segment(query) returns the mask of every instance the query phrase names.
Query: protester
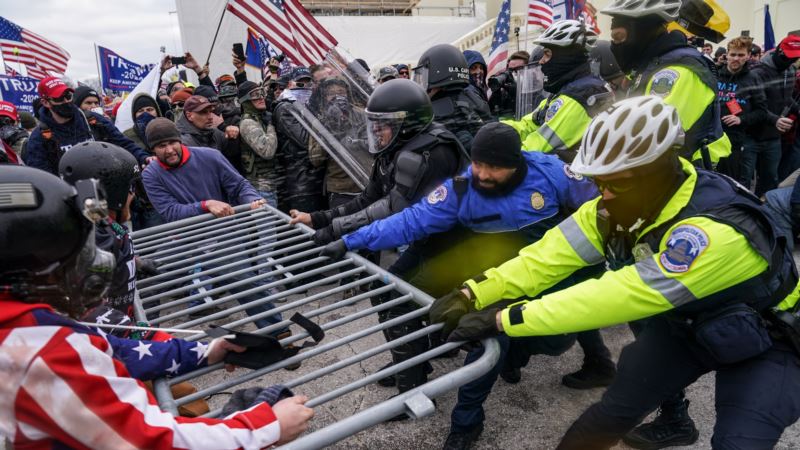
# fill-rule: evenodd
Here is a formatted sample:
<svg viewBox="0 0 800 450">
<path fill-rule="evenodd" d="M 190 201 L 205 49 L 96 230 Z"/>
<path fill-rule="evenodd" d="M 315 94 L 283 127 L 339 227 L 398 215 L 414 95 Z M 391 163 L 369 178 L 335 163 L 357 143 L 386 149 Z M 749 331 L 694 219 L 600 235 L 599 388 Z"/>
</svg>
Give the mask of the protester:
<svg viewBox="0 0 800 450">
<path fill-rule="evenodd" d="M 181 136 L 182 144 L 192 147 L 203 147 L 215 149 L 221 152 L 238 171 L 241 167 L 241 157 L 239 135 L 239 128 L 233 125 L 226 127 L 224 133 L 216 128 L 215 122 L 218 118 L 214 112 L 214 106 L 209 102 L 208 98 L 196 95 L 192 95 L 185 100 L 182 113 L 176 124 Z"/>
<path fill-rule="evenodd" d="M 20 124 L 22 128 L 30 133 L 35 129 L 37 125 L 37 121 L 33 114 L 29 112 L 25 111 L 19 111 Z"/>
<path fill-rule="evenodd" d="M 742 176 L 742 153 L 757 153 L 757 145 L 752 137 L 753 133 L 767 117 L 767 107 L 762 82 L 750 68 L 748 51 L 750 44 L 749 40 L 736 38 L 728 42 L 727 51 L 727 63 L 718 70 L 718 100 L 723 129 L 731 142 L 731 155 L 721 160 L 717 168 L 718 171 L 749 185 L 752 174 Z"/>
<path fill-rule="evenodd" d="M 57 77 L 47 77 L 39 82 L 37 89 L 42 100 L 39 115 L 40 123 L 30 136 L 25 153 L 25 164 L 56 174 L 61 156 L 73 146 L 81 142 L 92 140 L 107 142 L 123 147 L 133 155 L 141 165 L 147 164 L 151 157 L 147 152 L 122 135 L 110 121 L 101 115 L 91 112 L 84 112 L 72 103 L 74 90 Z"/>
<path fill-rule="evenodd" d="M 88 86 L 80 86 L 74 90 L 73 103 L 82 110 L 88 112 L 90 111 L 102 116 L 104 115 L 104 110 L 101 103 L 101 96 L 92 88 Z"/>
<path fill-rule="evenodd" d="M 398 71 L 395 67 L 391 66 L 384 66 L 379 69 L 378 76 L 378 84 L 382 84 L 385 82 L 399 77 Z"/>
<path fill-rule="evenodd" d="M 103 276 L 114 257 L 95 247 L 84 199 L 90 199 L 56 177 L 29 167 L 0 167 L 0 186 L 2 190 L 23 185 L 41 194 L 33 207 L 27 202 L 8 204 L 0 218 L 3 251 L 0 255 L 0 349 L 8 365 L 20 369 L 6 372 L 6 392 L 11 400 L 0 404 L 3 416 L 9 418 L 3 433 L 17 447 L 85 447 L 206 448 L 212 439 L 216 448 L 264 447 L 292 440 L 305 430 L 314 411 L 303 406 L 306 397 L 289 398 L 271 406 L 262 403 L 223 419 L 175 417 L 159 409 L 142 381 L 182 374 L 223 361 L 228 351 L 240 352 L 246 350 L 221 338 L 208 342 L 173 339 L 166 342 L 138 341 L 102 334 L 72 320 L 78 312 L 101 297 L 107 288 L 109 279 Z M 80 254 L 95 256 L 93 261 L 76 257 Z M 157 424 L 148 418 L 159 417 Z"/>
<path fill-rule="evenodd" d="M 0 139 L 12 149 L 15 154 L 9 158 L 24 160 L 26 145 L 30 134 L 20 125 L 20 115 L 15 105 L 6 101 L 0 101 Z"/>
<path fill-rule="evenodd" d="M 763 89 L 766 99 L 766 119 L 753 130 L 752 139 L 747 140 L 742 157 L 740 182 L 749 187 L 755 174 L 756 176 L 755 194 L 759 196 L 778 186 L 778 169 L 781 164 L 789 165 L 786 171 L 790 172 L 795 168 L 800 167 L 800 161 L 782 161 L 781 135 L 789 131 L 794 121 L 789 114 L 798 114 L 798 105 L 793 101 L 794 79 L 796 70 L 793 64 L 800 59 L 800 36 L 790 35 L 783 39 L 775 50 L 765 55 L 753 70 L 763 84 Z"/>
<path fill-rule="evenodd" d="M 472 50 L 465 50 L 463 53 L 467 63 L 470 78 L 469 82 L 481 95 L 484 100 L 488 102 L 488 86 L 486 82 L 487 78 L 487 66 L 483 57 L 479 52 Z"/>
<path fill-rule="evenodd" d="M 407 64 L 399 63 L 401 64 L 396 64 L 395 67 L 397 69 L 398 73 L 398 77 L 401 78 L 410 79 L 410 74 L 409 67 Z"/>
<path fill-rule="evenodd" d="M 209 148 L 182 144 L 178 128 L 166 118 L 156 118 L 148 126 L 146 132 L 147 139 L 159 160 L 145 169 L 142 176 L 148 197 L 160 215 L 168 222 L 174 221 L 210 212 L 214 217 L 225 217 L 234 213 L 231 203 L 238 205 L 250 204 L 251 209 L 257 209 L 267 202 L 233 167 L 220 152 Z M 236 300 L 242 305 L 256 303 L 246 310 L 248 315 L 256 315 L 274 308 L 273 304 L 262 300 L 262 294 L 250 293 Z M 232 277 L 233 282 L 248 281 L 230 291 L 237 293 L 250 289 L 260 289 L 263 285 L 262 281 L 251 279 L 257 275 L 253 271 L 246 271 Z M 255 320 L 257 328 L 263 328 L 281 322 L 281 314 L 274 314 Z M 201 312 L 213 306 L 207 303 L 203 304 L 199 302 L 190 306 L 189 312 Z M 287 337 L 290 333 L 287 328 L 271 332 L 273 336 Z M 198 247 L 198 254 L 208 250 Z M 201 283 L 209 286 L 205 277 Z"/>
<path fill-rule="evenodd" d="M 243 112 L 239 125 L 242 142 L 241 158 L 242 164 L 242 173 L 253 186 L 261 197 L 265 199 L 270 206 L 277 207 L 278 203 L 277 195 L 279 186 L 283 179 L 283 171 L 278 164 L 276 156 L 277 144 L 277 135 L 271 119 L 271 114 L 267 109 L 264 93 L 260 86 L 251 81 L 245 81 L 238 86 L 238 99 Z"/>
</svg>

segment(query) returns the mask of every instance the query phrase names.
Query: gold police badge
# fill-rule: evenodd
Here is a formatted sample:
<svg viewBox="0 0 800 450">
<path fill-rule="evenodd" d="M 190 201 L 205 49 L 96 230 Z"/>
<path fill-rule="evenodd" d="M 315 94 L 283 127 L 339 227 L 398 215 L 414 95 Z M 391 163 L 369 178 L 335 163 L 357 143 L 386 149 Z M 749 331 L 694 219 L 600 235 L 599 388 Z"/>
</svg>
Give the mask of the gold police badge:
<svg viewBox="0 0 800 450">
<path fill-rule="evenodd" d="M 539 210 L 543 208 L 545 204 L 545 201 L 541 193 L 537 192 L 534 192 L 531 196 L 531 203 L 532 207 L 536 210 Z"/>
</svg>

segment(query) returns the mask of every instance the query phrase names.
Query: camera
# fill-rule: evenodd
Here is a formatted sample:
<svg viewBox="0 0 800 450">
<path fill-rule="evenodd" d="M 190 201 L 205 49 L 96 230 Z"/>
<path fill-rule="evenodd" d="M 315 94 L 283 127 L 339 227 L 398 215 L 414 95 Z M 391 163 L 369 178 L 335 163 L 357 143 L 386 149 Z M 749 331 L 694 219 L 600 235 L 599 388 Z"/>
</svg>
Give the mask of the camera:
<svg viewBox="0 0 800 450">
<path fill-rule="evenodd" d="M 495 91 L 505 86 L 514 85 L 514 79 L 510 71 L 506 71 L 502 73 L 488 78 L 488 86 L 490 90 Z"/>
</svg>

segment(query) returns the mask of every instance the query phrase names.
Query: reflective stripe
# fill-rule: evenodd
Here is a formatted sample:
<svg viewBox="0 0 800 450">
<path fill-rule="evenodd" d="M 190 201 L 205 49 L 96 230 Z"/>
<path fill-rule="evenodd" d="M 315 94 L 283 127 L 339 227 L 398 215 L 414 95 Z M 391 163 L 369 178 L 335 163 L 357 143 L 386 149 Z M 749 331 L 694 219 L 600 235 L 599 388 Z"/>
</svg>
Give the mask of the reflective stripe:
<svg viewBox="0 0 800 450">
<path fill-rule="evenodd" d="M 697 299 L 691 291 L 677 279 L 666 277 L 661 270 L 653 258 L 648 258 L 635 264 L 636 270 L 646 285 L 660 293 L 676 308 L 688 303 Z"/>
<path fill-rule="evenodd" d="M 567 146 L 556 133 L 553 129 L 549 127 L 547 123 L 546 123 L 539 127 L 538 132 L 547 142 L 551 146 L 553 151 L 562 150 L 567 150 Z"/>
<path fill-rule="evenodd" d="M 558 228 L 564 236 L 573 249 L 579 256 L 585 262 L 590 265 L 598 264 L 604 260 L 603 256 L 593 245 L 585 234 L 580 228 L 574 218 L 570 216 L 559 224 Z"/>
</svg>

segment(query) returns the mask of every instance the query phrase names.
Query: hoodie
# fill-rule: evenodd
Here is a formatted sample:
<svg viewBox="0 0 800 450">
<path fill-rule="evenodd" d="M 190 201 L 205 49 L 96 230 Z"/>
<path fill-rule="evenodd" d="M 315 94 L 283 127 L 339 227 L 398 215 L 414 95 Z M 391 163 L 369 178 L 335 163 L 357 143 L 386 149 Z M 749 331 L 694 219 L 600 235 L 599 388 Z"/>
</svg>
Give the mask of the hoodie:
<svg viewBox="0 0 800 450">
<path fill-rule="evenodd" d="M 761 63 L 751 70 L 760 78 L 766 99 L 767 112 L 766 118 L 755 132 L 753 137 L 757 140 L 762 141 L 780 138 L 781 134 L 775 126 L 783 111 L 791 102 L 796 70 L 788 59 L 781 52 L 775 51 L 762 56 Z"/>
<path fill-rule="evenodd" d="M 763 87 L 758 77 L 751 69 L 749 63 L 745 63 L 740 71 L 736 73 L 731 73 L 726 66 L 720 66 L 718 74 L 718 88 L 717 97 L 722 117 L 729 115 L 731 111 L 728 105 L 737 108 L 731 102 L 737 103 L 742 111 L 737 115 L 741 121 L 740 125 L 730 127 L 723 124 L 723 129 L 725 133 L 741 142 L 745 134 L 750 134 L 760 126 L 766 118 L 767 108 Z"/>
<path fill-rule="evenodd" d="M 49 109 L 41 106 L 39 113 L 40 123 L 30 136 L 25 154 L 25 164 L 58 175 L 58 164 L 62 155 L 73 146 L 86 141 L 98 140 L 116 145 L 128 150 L 142 166 L 150 155 L 144 150 L 117 130 L 111 121 L 102 116 L 92 112 L 85 113 L 76 106 L 72 105 L 74 115 L 72 119 L 63 124 L 56 123 Z M 43 134 L 43 128 L 48 129 L 53 137 L 47 138 Z M 87 118 L 95 123 L 94 130 L 90 126 Z"/>
<path fill-rule="evenodd" d="M 139 128 L 136 123 L 135 111 L 131 110 L 131 114 L 133 126 L 123 132 L 123 135 L 140 147 L 152 153 L 152 151 L 146 143 L 145 133 L 144 130 Z M 156 109 L 157 117 L 163 117 L 160 106 L 154 98 L 145 92 L 141 92 L 134 97 L 133 102 L 135 105 L 136 100 L 141 97 L 148 97 L 153 100 L 156 105 Z"/>
<path fill-rule="evenodd" d="M 484 100 L 488 101 L 487 90 L 487 66 L 484 58 L 480 52 L 472 50 L 465 50 L 463 53 L 466 59 L 468 68 L 477 63 L 483 67 L 483 75 L 480 80 L 476 80 L 470 75 L 470 84 L 475 87 L 484 98 Z"/>
</svg>

